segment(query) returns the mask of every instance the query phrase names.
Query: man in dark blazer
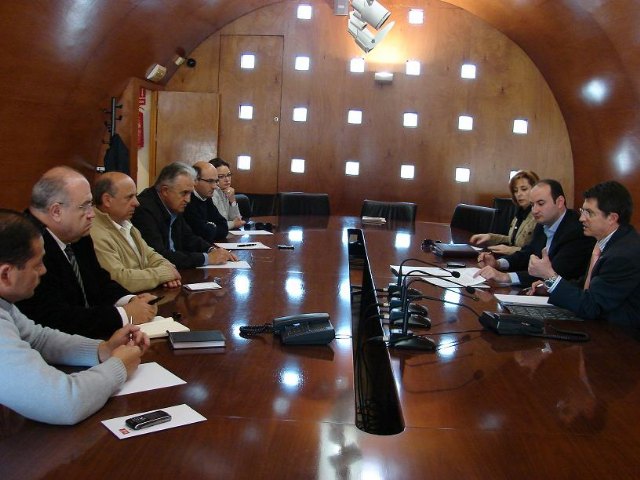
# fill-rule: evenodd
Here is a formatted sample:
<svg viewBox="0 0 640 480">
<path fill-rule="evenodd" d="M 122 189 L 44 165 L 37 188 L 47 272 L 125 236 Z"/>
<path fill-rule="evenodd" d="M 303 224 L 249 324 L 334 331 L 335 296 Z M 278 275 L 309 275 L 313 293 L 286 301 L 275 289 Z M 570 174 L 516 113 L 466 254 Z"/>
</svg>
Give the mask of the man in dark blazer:
<svg viewBox="0 0 640 480">
<path fill-rule="evenodd" d="M 534 230 L 532 240 L 519 251 L 498 260 L 490 253 L 484 252 L 479 255 L 478 260 L 480 268 L 476 275 L 502 284 L 529 285 L 537 279 L 528 272 L 529 261 L 532 255 L 540 257 L 545 249 L 555 269 L 568 279 L 579 279 L 586 271 L 594 243 L 593 239 L 585 236 L 577 213 L 567 208 L 563 189 L 559 182 L 549 179 L 538 181 L 531 191 L 532 213 L 538 224 Z"/>
<path fill-rule="evenodd" d="M 590 319 L 605 319 L 613 323 L 637 329 L 640 327 L 640 237 L 634 228 L 629 224 L 632 212 L 632 199 L 627 189 L 618 182 L 608 181 L 596 185 L 585 192 L 580 219 L 584 227 L 585 234 L 597 240 L 591 259 L 589 271 L 582 282 L 570 282 L 556 269 L 547 257 L 532 258 L 529 267 L 529 272 L 535 276 L 545 278 L 545 282 L 537 282 L 531 287 L 535 288 L 542 284 L 548 290 L 550 303 L 572 310 L 581 318 Z"/>
<path fill-rule="evenodd" d="M 92 199 L 89 183 L 83 175 L 70 167 L 55 167 L 45 173 L 33 187 L 30 207 L 26 214 L 39 228 L 43 238 L 45 251 L 44 264 L 47 270 L 32 297 L 16 304 L 22 312 L 37 323 L 69 333 L 95 338 L 107 338 L 133 318 L 134 323 L 143 323 L 155 317 L 157 308 L 147 303 L 156 296 L 148 294 L 133 295 L 111 279 L 108 273 L 98 263 L 89 232 L 94 216 Z"/>
<path fill-rule="evenodd" d="M 202 161 L 194 163 L 193 167 L 197 174 L 191 200 L 186 207 L 184 213 L 184 217 L 194 233 L 210 243 L 222 240 L 227 236 L 229 228 L 226 219 L 218 211 L 212 200 L 212 196 L 215 191 L 218 180 L 217 171 L 215 167 L 208 162 Z"/>
<path fill-rule="evenodd" d="M 131 221 L 141 233 L 147 244 L 179 268 L 191 268 L 212 264 L 220 264 L 238 259 L 232 253 L 224 249 L 216 248 L 199 236 L 195 235 L 184 218 L 183 213 L 191 198 L 196 174 L 194 168 L 179 162 L 174 162 L 164 167 L 158 176 L 154 185 L 141 192 L 138 197 L 140 205 L 135 211 Z"/>
</svg>

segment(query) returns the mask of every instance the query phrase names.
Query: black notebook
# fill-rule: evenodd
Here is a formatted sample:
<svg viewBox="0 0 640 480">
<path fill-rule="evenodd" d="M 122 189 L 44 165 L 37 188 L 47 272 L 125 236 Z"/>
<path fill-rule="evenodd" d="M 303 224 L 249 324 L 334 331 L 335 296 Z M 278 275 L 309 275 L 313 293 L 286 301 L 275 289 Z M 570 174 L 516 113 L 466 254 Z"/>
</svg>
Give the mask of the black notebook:
<svg viewBox="0 0 640 480">
<path fill-rule="evenodd" d="M 205 331 L 173 332 L 169 332 L 168 337 L 171 345 L 173 349 L 199 348 L 220 347 L 225 347 L 225 338 L 221 331 L 217 330 L 207 330 Z"/>
</svg>

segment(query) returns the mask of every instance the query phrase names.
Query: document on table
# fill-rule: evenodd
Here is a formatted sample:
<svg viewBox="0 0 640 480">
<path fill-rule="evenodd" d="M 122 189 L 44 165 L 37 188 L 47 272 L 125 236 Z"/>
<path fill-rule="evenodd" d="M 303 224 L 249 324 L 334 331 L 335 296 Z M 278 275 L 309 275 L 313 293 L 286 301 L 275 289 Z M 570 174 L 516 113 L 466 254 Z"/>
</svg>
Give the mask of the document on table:
<svg viewBox="0 0 640 480">
<path fill-rule="evenodd" d="M 200 291 L 218 289 L 222 288 L 218 283 L 214 282 L 199 282 L 201 283 L 196 283 L 184 284 L 184 288 L 191 291 Z"/>
<path fill-rule="evenodd" d="M 245 261 L 240 261 L 232 262 L 234 261 L 229 261 L 224 264 L 218 265 L 207 265 L 198 267 L 196 268 L 203 269 L 251 269 L 250 265 Z"/>
<path fill-rule="evenodd" d="M 265 230 L 233 230 L 228 232 L 230 234 L 238 236 L 251 235 L 273 235 L 273 233 Z"/>
<path fill-rule="evenodd" d="M 216 243 L 215 244 L 217 247 L 224 248 L 228 250 L 246 250 L 267 249 L 271 248 L 260 242 L 250 243 L 233 242 L 235 243 Z"/>
<path fill-rule="evenodd" d="M 206 421 L 206 418 L 185 404 L 175 406 L 159 408 L 143 412 L 134 413 L 124 416 L 102 421 L 101 423 L 119 439 L 123 439 L 168 429 L 199 422 Z M 152 412 L 158 410 L 162 410 L 171 415 L 171 421 L 139 430 L 133 430 L 126 425 L 125 421 L 129 418 Z"/>
<path fill-rule="evenodd" d="M 526 305 L 549 306 L 553 306 L 547 302 L 549 297 L 545 296 L 537 296 L 517 295 L 499 294 L 495 294 L 496 299 L 503 304 L 515 304 Z"/>
<path fill-rule="evenodd" d="M 479 269 L 475 267 L 460 268 L 454 269 L 450 268 L 444 269 L 436 267 L 424 267 L 407 265 L 403 265 L 402 268 L 403 275 L 407 276 L 421 276 L 431 284 L 446 288 L 454 288 L 462 286 L 473 286 L 477 288 L 488 288 L 490 287 L 483 283 L 487 280 L 480 276 L 472 277 Z M 397 275 L 400 270 L 400 266 L 396 265 L 390 265 L 391 271 Z M 456 271 L 460 273 L 460 277 L 453 277 L 450 271 Z M 452 281 L 447 281 L 448 277 Z"/>
<path fill-rule="evenodd" d="M 148 362 L 140 365 L 136 371 L 131 376 L 113 396 L 118 396 L 145 391 L 185 384 L 186 382 L 155 362 Z"/>
</svg>

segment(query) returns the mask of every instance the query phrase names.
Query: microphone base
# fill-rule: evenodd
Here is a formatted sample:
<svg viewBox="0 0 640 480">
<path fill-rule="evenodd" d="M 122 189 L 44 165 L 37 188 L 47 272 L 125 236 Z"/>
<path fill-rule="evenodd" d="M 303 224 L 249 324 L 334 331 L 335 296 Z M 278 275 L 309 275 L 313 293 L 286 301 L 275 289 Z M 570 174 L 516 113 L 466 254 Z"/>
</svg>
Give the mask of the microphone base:
<svg viewBox="0 0 640 480">
<path fill-rule="evenodd" d="M 389 338 L 388 345 L 390 348 L 399 349 L 419 351 L 436 351 L 436 344 L 431 338 L 415 336 L 413 334 L 409 333 L 405 335 L 392 332 Z"/>
<path fill-rule="evenodd" d="M 421 315 L 416 315 L 410 314 L 408 320 L 408 327 L 419 328 L 431 328 L 432 324 L 430 319 Z M 390 319 L 388 323 L 392 326 L 401 326 L 403 321 L 403 317 L 398 319 Z"/>
</svg>

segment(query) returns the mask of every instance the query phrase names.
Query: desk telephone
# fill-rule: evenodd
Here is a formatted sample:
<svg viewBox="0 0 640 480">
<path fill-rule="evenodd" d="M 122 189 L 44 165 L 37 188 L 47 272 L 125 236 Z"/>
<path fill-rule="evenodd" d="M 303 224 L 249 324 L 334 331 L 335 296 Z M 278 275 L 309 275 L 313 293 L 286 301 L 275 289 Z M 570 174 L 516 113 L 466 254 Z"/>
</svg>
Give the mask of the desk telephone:
<svg viewBox="0 0 640 480">
<path fill-rule="evenodd" d="M 500 335 L 520 335 L 561 340 L 566 341 L 585 342 L 590 339 L 589 333 L 564 330 L 558 328 L 550 324 L 546 324 L 544 320 L 528 316 L 484 311 L 479 318 L 480 323 L 487 329 L 492 331 Z"/>
<path fill-rule="evenodd" d="M 308 313 L 281 317 L 273 319 L 273 331 L 275 335 L 279 335 L 283 344 L 325 345 L 332 341 L 335 337 L 335 331 L 329 319 L 329 313 Z"/>
</svg>

